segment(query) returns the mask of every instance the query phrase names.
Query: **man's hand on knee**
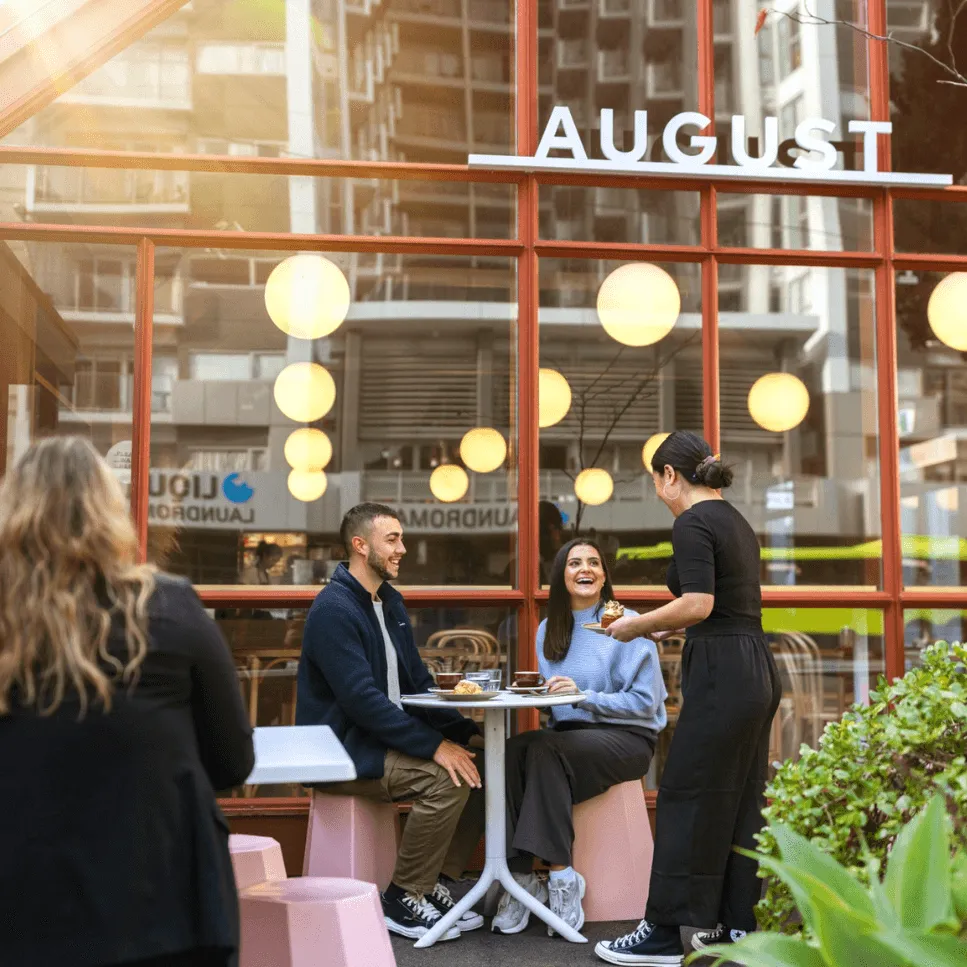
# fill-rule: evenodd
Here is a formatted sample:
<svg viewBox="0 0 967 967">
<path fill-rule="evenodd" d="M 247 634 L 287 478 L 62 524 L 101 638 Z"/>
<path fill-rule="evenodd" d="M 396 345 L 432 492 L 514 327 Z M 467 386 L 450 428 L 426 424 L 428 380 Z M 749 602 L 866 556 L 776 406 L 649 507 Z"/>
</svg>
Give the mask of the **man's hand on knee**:
<svg viewBox="0 0 967 967">
<path fill-rule="evenodd" d="M 433 761 L 446 770 L 457 787 L 462 785 L 461 779 L 472 788 L 481 788 L 482 784 L 478 771 L 473 761 L 474 754 L 463 747 L 449 740 L 444 739 L 433 755 Z"/>
</svg>

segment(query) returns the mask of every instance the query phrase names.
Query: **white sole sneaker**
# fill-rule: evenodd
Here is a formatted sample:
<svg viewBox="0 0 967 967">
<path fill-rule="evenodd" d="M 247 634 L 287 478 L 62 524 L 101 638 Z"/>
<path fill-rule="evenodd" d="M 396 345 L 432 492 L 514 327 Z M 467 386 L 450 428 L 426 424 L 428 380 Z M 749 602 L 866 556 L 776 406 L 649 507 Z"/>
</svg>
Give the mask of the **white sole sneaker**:
<svg viewBox="0 0 967 967">
<path fill-rule="evenodd" d="M 526 930 L 529 925 L 531 911 L 525 906 L 522 918 L 514 925 L 505 929 L 501 928 L 493 921 L 491 927 L 492 932 L 504 935 L 516 935 Z M 538 893 L 534 898 L 543 905 L 547 905 L 549 898 L 547 887 L 541 882 Z"/>
<path fill-rule="evenodd" d="M 389 933 L 409 939 L 418 940 L 429 932 L 427 928 L 421 927 L 406 927 L 400 924 L 388 917 L 384 916 L 384 922 Z M 440 941 L 446 941 L 459 939 L 461 935 L 461 931 L 456 927 L 452 927 L 449 931 L 439 938 Z"/>
<path fill-rule="evenodd" d="M 599 942 L 594 949 L 595 955 L 605 962 L 617 965 L 637 965 L 637 967 L 681 967 L 685 955 L 665 956 L 645 956 L 625 953 L 611 950 L 604 942 Z"/>
<path fill-rule="evenodd" d="M 585 898 L 586 892 L 586 883 L 585 879 L 580 873 L 576 873 L 580 888 L 579 892 L 581 902 Z M 579 933 L 585 924 L 585 913 L 581 905 L 580 921 L 573 928 Z M 547 927 L 547 935 L 551 937 L 555 936 L 556 932 L 552 927 Z"/>
<path fill-rule="evenodd" d="M 485 923 L 484 916 L 470 911 L 459 920 L 455 926 L 462 933 L 471 932 L 483 927 Z"/>
</svg>

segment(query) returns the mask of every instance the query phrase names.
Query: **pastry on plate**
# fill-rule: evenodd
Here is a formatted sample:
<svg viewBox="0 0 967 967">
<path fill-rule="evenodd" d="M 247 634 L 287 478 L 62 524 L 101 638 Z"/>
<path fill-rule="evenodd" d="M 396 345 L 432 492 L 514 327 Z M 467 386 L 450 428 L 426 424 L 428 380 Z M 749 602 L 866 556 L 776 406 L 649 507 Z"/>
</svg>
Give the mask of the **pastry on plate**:
<svg viewBox="0 0 967 967">
<path fill-rule="evenodd" d="M 602 628 L 606 628 L 615 621 L 624 616 L 624 609 L 621 604 L 615 601 L 609 601 L 606 604 L 602 613 L 600 623 Z"/>
<path fill-rule="evenodd" d="M 466 695 L 480 694 L 484 691 L 481 686 L 477 683 L 465 680 L 461 680 L 456 686 L 454 690 L 455 694 Z"/>
</svg>

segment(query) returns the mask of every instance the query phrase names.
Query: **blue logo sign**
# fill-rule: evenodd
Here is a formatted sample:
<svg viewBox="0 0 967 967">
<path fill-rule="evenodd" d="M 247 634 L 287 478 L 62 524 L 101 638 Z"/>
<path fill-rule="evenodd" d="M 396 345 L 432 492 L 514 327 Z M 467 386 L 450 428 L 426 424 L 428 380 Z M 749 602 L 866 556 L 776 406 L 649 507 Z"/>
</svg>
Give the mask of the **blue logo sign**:
<svg viewBox="0 0 967 967">
<path fill-rule="evenodd" d="M 222 484 L 222 490 L 225 497 L 230 501 L 237 504 L 245 503 L 251 499 L 254 493 L 254 489 L 242 480 L 239 473 L 232 473 L 225 477 Z"/>
</svg>

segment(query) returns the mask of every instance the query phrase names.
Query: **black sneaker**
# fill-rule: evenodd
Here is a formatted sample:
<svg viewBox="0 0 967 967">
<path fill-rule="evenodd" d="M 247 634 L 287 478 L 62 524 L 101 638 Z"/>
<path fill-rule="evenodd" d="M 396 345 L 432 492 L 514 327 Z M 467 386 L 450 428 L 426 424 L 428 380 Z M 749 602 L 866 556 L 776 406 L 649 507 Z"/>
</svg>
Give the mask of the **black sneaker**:
<svg viewBox="0 0 967 967">
<path fill-rule="evenodd" d="M 736 943 L 747 935 L 746 931 L 735 929 L 731 929 L 724 925 L 720 924 L 713 931 L 700 931 L 693 935 L 691 943 L 694 950 L 700 951 L 714 945 L 732 944 Z"/>
<path fill-rule="evenodd" d="M 381 896 L 384 921 L 389 932 L 410 939 L 418 939 L 425 935 L 441 918 L 440 911 L 422 895 L 404 892 L 392 884 Z M 460 938 L 460 930 L 453 927 L 439 939 L 444 940 L 451 940 Z"/>
<path fill-rule="evenodd" d="M 456 903 L 449 889 L 441 880 L 436 885 L 432 893 L 425 898 L 443 917 L 452 910 Z M 455 926 L 461 933 L 476 930 L 484 926 L 484 917 L 471 909 L 467 911 L 460 917 Z"/>
<path fill-rule="evenodd" d="M 642 967 L 681 967 L 684 956 L 684 949 L 679 928 L 652 924 L 643 919 L 634 932 L 612 941 L 602 941 L 595 946 L 595 953 L 602 961 L 617 965 L 642 965 Z"/>
</svg>

